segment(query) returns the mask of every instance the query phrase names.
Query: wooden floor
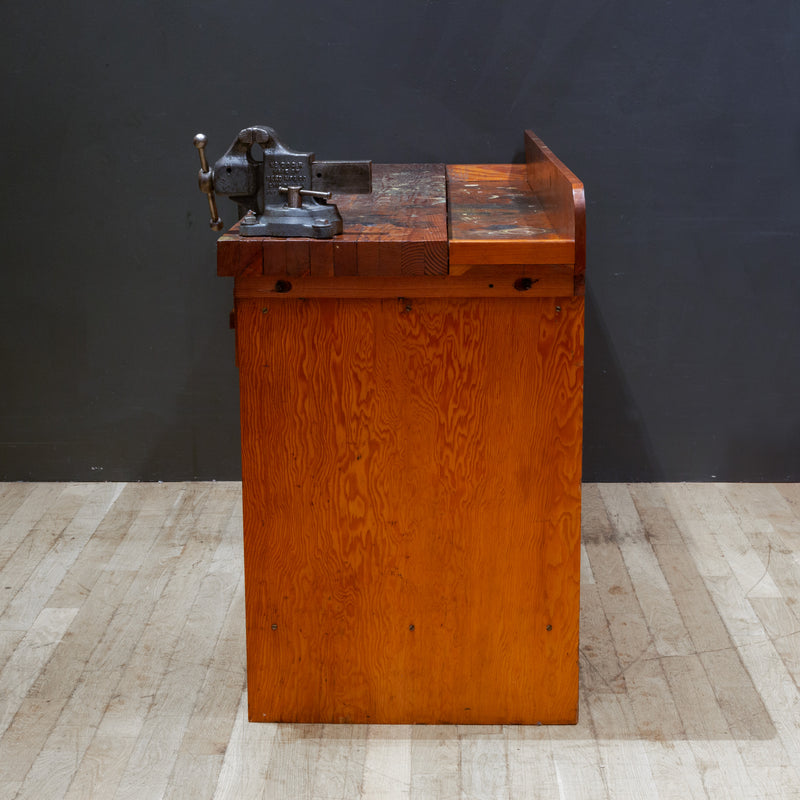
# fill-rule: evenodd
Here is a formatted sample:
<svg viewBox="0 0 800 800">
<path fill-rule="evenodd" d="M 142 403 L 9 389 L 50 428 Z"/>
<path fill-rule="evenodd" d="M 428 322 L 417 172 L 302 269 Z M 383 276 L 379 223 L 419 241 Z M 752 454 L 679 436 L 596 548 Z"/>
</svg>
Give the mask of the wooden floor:
<svg viewBox="0 0 800 800">
<path fill-rule="evenodd" d="M 272 725 L 246 723 L 240 485 L 231 483 L 101 484 L 0 484 L 0 798 L 238 798 L 565 798 L 795 798 L 800 790 L 800 485 L 686 484 L 588 485 L 584 486 L 580 724 L 568 727 L 457 727 Z"/>
</svg>

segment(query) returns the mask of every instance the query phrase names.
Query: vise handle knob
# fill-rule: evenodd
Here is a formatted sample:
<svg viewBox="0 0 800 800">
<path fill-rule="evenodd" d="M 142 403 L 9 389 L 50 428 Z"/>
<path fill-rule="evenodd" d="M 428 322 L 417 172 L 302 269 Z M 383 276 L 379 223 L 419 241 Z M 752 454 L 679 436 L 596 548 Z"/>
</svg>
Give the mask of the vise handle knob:
<svg viewBox="0 0 800 800">
<path fill-rule="evenodd" d="M 199 133 L 194 136 L 194 144 L 198 151 L 201 164 L 201 169 L 198 175 L 199 189 L 207 195 L 211 218 L 209 224 L 212 230 L 218 231 L 223 229 L 223 222 L 218 213 L 214 190 L 214 178 L 213 171 L 209 166 L 205 152 L 205 148 L 207 141 L 207 135 Z"/>
</svg>

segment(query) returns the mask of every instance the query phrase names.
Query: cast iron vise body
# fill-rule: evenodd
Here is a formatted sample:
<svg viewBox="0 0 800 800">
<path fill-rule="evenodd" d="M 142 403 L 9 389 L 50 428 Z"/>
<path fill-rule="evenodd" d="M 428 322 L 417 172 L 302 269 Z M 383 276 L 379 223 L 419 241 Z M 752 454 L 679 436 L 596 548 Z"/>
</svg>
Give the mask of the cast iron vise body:
<svg viewBox="0 0 800 800">
<path fill-rule="evenodd" d="M 208 197 L 212 229 L 221 231 L 223 224 L 217 212 L 215 193 L 227 195 L 239 205 L 239 236 L 308 237 L 326 239 L 343 232 L 343 222 L 336 205 L 328 202 L 333 193 L 358 194 L 371 192 L 371 161 L 317 161 L 312 153 L 293 151 L 283 145 L 272 128 L 264 126 L 253 126 L 242 130 L 224 155 L 210 168 L 205 155 L 206 136 L 198 133 L 193 140 L 200 156 L 199 187 Z"/>
</svg>

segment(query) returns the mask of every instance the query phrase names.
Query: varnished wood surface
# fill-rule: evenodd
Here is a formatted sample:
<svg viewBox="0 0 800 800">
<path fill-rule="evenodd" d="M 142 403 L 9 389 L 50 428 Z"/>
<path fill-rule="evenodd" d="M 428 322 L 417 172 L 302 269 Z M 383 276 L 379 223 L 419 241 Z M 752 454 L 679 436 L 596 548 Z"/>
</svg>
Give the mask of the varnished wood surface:
<svg viewBox="0 0 800 800">
<path fill-rule="evenodd" d="M 530 188 L 525 165 L 449 165 L 447 169 L 451 275 L 470 265 L 501 264 L 573 264 L 575 260 L 575 237 L 555 227 L 536 194 Z"/>
<path fill-rule="evenodd" d="M 574 722 L 577 710 L 578 583 L 583 345 L 582 299 L 392 300 L 240 301 L 237 305 L 237 347 L 241 389 L 250 719 L 266 721 L 420 723 Z"/>
<path fill-rule="evenodd" d="M 530 188 L 542 205 L 558 235 L 574 241 L 575 294 L 583 294 L 585 290 L 586 244 L 585 194 L 583 184 L 531 130 L 525 132 L 525 142 L 527 177 Z"/>
<path fill-rule="evenodd" d="M 376 164 L 373 168 L 373 192 L 365 195 L 337 195 L 330 201 L 337 204 L 344 221 L 344 232 L 330 240 L 298 238 L 288 239 L 267 237 L 239 238 L 236 225 L 217 242 L 218 274 L 224 276 L 246 276 L 263 274 L 276 277 L 387 276 L 417 276 L 447 274 L 447 219 L 445 173 L 443 164 L 406 164 L 398 165 Z"/>
<path fill-rule="evenodd" d="M 281 302 L 299 298 L 359 298 L 363 299 L 386 298 L 436 298 L 503 297 L 507 298 L 568 297 L 573 293 L 573 269 L 571 265 L 512 265 L 473 266 L 463 267 L 463 272 L 457 276 L 383 277 L 352 276 L 281 278 L 277 279 L 273 276 L 245 276 L 235 279 L 234 295 L 236 299 L 272 298 Z"/>
<path fill-rule="evenodd" d="M 617 484 L 583 486 L 580 721 L 577 726 L 420 726 L 248 724 L 246 718 L 240 488 L 238 484 L 16 484 L 0 484 L 0 798 L 48 798 L 171 798 L 233 800 L 288 798 L 441 798 L 679 800 L 690 798 L 795 798 L 798 794 L 800 644 L 799 485 Z"/>
<path fill-rule="evenodd" d="M 394 278 L 446 275 L 457 276 L 496 265 L 499 278 L 508 277 L 512 267 L 565 266 L 573 270 L 572 290 L 558 289 L 563 295 L 583 294 L 585 263 L 585 207 L 582 184 L 529 130 L 526 134 L 527 165 L 451 165 L 446 168 L 442 165 L 375 165 L 373 169 L 373 193 L 368 195 L 342 195 L 335 198 L 345 221 L 345 232 L 331 240 L 265 238 L 239 238 L 236 225 L 217 241 L 218 274 L 251 280 L 263 275 L 274 279 L 329 280 L 335 277 Z M 329 295 L 322 282 L 319 296 Z"/>
</svg>

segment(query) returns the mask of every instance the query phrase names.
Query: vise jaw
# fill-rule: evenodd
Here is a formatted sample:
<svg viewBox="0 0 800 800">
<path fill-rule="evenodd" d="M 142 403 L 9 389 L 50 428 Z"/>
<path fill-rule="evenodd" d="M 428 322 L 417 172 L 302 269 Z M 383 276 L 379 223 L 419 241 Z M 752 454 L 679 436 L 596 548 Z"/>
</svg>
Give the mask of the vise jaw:
<svg viewBox="0 0 800 800">
<path fill-rule="evenodd" d="M 199 188 L 208 196 L 212 229 L 221 230 L 223 225 L 216 208 L 215 193 L 227 195 L 239 205 L 239 236 L 264 236 L 330 238 L 343 232 L 343 222 L 336 205 L 328 202 L 333 193 L 357 194 L 371 192 L 371 161 L 317 161 L 312 153 L 290 150 L 279 141 L 273 128 L 262 126 L 253 126 L 242 130 L 224 155 L 210 169 L 205 155 L 206 135 L 197 133 L 193 141 L 200 154 Z"/>
</svg>

